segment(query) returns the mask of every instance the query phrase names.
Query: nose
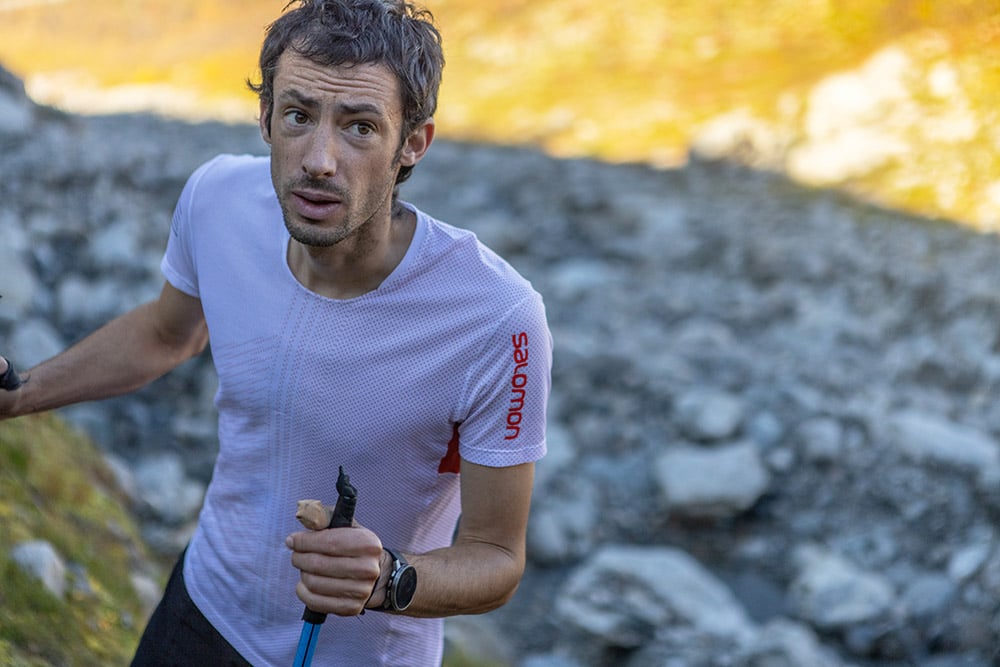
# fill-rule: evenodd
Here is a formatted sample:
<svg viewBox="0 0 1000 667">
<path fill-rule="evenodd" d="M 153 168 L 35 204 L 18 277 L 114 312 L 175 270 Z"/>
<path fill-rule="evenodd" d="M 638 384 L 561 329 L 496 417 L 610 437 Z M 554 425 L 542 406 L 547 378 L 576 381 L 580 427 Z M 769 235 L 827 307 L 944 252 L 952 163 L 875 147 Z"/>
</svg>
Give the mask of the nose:
<svg viewBox="0 0 1000 667">
<path fill-rule="evenodd" d="M 337 164 L 334 132 L 329 129 L 318 125 L 314 131 L 310 133 L 305 153 L 302 160 L 302 170 L 308 175 L 314 178 L 328 178 L 333 176 L 337 169 Z"/>
</svg>

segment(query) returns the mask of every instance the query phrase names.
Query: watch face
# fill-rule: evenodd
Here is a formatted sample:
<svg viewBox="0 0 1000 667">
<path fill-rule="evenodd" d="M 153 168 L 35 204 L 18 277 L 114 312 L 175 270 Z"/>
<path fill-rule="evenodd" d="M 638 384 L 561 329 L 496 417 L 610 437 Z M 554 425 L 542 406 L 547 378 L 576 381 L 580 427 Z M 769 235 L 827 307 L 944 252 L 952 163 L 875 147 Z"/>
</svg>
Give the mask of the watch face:
<svg viewBox="0 0 1000 667">
<path fill-rule="evenodd" d="M 415 593 L 417 582 L 417 574 L 415 569 L 411 566 L 405 566 L 396 576 L 395 584 L 392 588 L 393 592 L 393 606 L 398 610 L 403 610 L 407 608 L 411 602 Z"/>
</svg>

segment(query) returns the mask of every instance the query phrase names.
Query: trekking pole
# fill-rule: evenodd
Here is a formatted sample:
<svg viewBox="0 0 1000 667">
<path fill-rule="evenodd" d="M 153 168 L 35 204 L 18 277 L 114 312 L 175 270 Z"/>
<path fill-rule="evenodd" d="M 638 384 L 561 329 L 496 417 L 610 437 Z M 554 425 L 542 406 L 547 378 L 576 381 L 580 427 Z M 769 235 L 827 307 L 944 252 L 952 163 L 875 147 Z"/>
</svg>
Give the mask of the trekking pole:
<svg viewBox="0 0 1000 667">
<path fill-rule="evenodd" d="M 358 494 L 340 465 L 336 488 L 338 492 L 338 499 L 330 517 L 328 523 L 324 523 L 328 509 L 324 507 L 320 501 L 299 501 L 299 507 L 296 516 L 307 528 L 316 529 L 347 527 L 352 525 Z M 293 667 L 309 667 L 312 662 L 320 630 L 328 614 L 314 611 L 306 607 L 302 615 L 303 625 Z M 317 522 L 317 516 L 323 517 L 323 522 Z"/>
<path fill-rule="evenodd" d="M 4 357 L 0 357 L 2 359 L 7 363 L 7 367 L 4 373 L 0 377 L 0 389 L 7 391 L 13 391 L 19 388 L 23 383 L 23 382 L 10 361 Z"/>
</svg>

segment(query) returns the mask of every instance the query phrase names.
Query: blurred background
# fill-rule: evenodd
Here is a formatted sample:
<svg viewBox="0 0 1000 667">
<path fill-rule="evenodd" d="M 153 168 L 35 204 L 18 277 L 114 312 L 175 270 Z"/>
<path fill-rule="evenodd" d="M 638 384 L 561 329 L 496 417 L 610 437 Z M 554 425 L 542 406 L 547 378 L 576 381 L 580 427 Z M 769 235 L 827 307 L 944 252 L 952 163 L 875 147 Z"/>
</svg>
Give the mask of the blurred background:
<svg viewBox="0 0 1000 667">
<path fill-rule="evenodd" d="M 495 614 L 449 620 L 446 667 L 803 665 L 814 667 L 989 667 L 1000 664 L 1000 401 L 1000 235 L 1000 0 L 632 0 L 427 0 L 444 36 L 447 61 L 435 146 L 405 188 L 406 198 L 435 216 L 469 226 L 539 288 L 556 342 L 547 455 L 537 471 L 526 578 L 515 600 Z M 158 265 L 177 194 L 195 166 L 219 152 L 264 152 L 249 90 L 264 29 L 286 0 L 0 0 L 0 352 L 28 369 L 127 308 L 154 297 L 163 283 Z M 215 376 L 207 354 L 133 395 L 0 423 L 0 666 L 125 665 L 172 562 L 190 535 L 216 453 Z M 2 68 L 15 72 L 34 101 L 69 112 L 36 109 Z M 637 552 L 657 576 L 636 568 Z"/>
<path fill-rule="evenodd" d="M 585 0 L 429 0 L 445 38 L 447 64 L 438 121 L 441 137 L 543 147 L 552 154 L 675 166 L 686 161 L 691 149 L 786 173 L 806 185 L 842 187 L 874 203 L 992 230 L 1000 227 L 1000 5 L 997 0 L 678 0 L 635 0 L 626 4 Z M 208 2 L 201 0 L 0 0 L 0 62 L 24 79 L 32 98 L 76 112 L 150 110 L 187 119 L 254 120 L 256 103 L 242 82 L 252 76 L 264 27 L 282 9 L 283 1 Z"/>
</svg>

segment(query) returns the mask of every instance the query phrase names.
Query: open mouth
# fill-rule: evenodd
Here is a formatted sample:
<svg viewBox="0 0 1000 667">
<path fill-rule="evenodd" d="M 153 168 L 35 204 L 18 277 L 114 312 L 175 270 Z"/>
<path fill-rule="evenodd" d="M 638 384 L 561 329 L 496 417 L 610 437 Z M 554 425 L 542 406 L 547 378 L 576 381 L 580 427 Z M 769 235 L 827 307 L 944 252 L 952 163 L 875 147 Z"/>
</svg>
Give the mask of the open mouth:
<svg viewBox="0 0 1000 667">
<path fill-rule="evenodd" d="M 341 200 L 335 196 L 325 193 L 311 191 L 300 190 L 291 192 L 291 203 L 294 210 L 303 217 L 311 219 L 320 219 L 330 214 L 341 205 Z"/>
</svg>

